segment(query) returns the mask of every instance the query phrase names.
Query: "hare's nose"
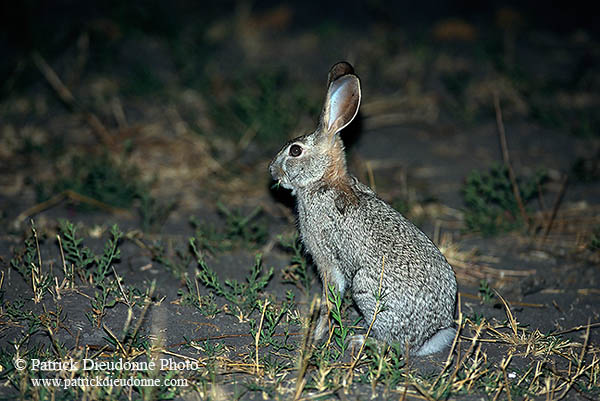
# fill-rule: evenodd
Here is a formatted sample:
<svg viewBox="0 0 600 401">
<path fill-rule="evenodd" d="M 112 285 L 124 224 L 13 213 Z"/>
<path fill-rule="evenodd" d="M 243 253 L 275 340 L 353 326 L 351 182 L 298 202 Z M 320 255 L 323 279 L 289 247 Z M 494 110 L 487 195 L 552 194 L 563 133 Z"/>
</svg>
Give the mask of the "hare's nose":
<svg viewBox="0 0 600 401">
<path fill-rule="evenodd" d="M 281 168 L 278 168 L 276 167 L 272 164 L 270 164 L 269 169 L 270 173 L 273 178 L 277 180 L 279 175 L 281 175 Z"/>
</svg>

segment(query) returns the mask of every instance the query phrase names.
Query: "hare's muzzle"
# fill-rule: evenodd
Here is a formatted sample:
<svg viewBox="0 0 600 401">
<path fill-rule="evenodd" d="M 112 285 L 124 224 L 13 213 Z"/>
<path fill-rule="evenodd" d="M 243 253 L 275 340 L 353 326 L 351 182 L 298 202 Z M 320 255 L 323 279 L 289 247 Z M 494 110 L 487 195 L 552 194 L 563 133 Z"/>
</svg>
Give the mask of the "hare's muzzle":
<svg viewBox="0 0 600 401">
<path fill-rule="evenodd" d="M 284 172 L 282 172 L 280 167 L 276 167 L 272 161 L 269 166 L 269 171 L 273 179 L 277 181 L 282 174 Z"/>
</svg>

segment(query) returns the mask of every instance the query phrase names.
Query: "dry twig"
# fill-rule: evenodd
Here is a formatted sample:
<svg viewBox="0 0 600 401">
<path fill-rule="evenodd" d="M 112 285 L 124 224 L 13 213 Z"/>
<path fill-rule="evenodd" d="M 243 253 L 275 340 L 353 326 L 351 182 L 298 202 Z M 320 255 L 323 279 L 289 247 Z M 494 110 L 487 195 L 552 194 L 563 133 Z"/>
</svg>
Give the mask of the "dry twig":
<svg viewBox="0 0 600 401">
<path fill-rule="evenodd" d="M 503 121 L 499 98 L 497 92 L 494 92 L 493 97 L 497 124 L 500 140 L 500 142 L 504 164 L 507 169 L 511 183 L 513 191 L 521 216 L 527 227 L 529 227 L 529 218 L 526 212 L 521 196 L 515 174 L 510 161 L 510 157 L 506 137 L 505 129 Z"/>
<path fill-rule="evenodd" d="M 569 175 L 565 175 L 562 181 L 561 188 L 554 203 L 551 215 L 549 219 L 544 233 L 543 240 L 545 240 L 549 234 L 561 203 L 567 188 Z"/>
<path fill-rule="evenodd" d="M 111 149 L 115 149 L 115 141 L 106 128 L 95 114 L 84 109 L 82 105 L 78 102 L 70 90 L 66 86 L 55 72 L 46 61 L 38 52 L 34 52 L 32 56 L 33 62 L 40 71 L 49 84 L 55 91 L 61 100 L 72 109 L 81 113 L 89 125 L 100 142 Z"/>
</svg>

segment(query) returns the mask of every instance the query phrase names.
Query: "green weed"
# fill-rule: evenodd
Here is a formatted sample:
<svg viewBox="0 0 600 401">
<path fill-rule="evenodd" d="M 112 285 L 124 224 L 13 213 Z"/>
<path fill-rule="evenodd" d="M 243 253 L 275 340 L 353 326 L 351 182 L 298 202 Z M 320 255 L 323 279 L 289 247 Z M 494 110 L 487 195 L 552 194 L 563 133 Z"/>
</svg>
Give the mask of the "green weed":
<svg viewBox="0 0 600 401">
<path fill-rule="evenodd" d="M 310 268 L 301 242 L 297 231 L 292 236 L 284 236 L 280 235 L 278 238 L 280 244 L 283 248 L 291 253 L 290 265 L 282 271 L 284 283 L 290 283 L 294 284 L 302 290 L 306 294 L 310 294 L 311 283 L 313 278 L 310 272 Z"/>
<path fill-rule="evenodd" d="M 204 296 L 199 294 L 198 282 L 198 278 L 190 279 L 186 274 L 185 280 L 186 290 L 180 289 L 178 292 L 182 304 L 187 305 L 191 305 L 195 307 L 200 311 L 202 315 L 208 318 L 214 318 L 221 311 L 215 303 L 215 296 L 212 292 Z"/>
<path fill-rule="evenodd" d="M 278 340 L 275 336 L 277 327 L 279 326 L 282 320 L 294 305 L 290 302 L 284 301 L 280 306 L 266 300 L 264 301 L 258 301 L 258 309 L 261 310 L 264 306 L 264 302 L 269 302 L 266 308 L 259 338 L 259 346 L 272 346 L 275 351 L 283 349 L 290 351 L 295 349 L 296 345 L 292 344 L 288 344 L 289 336 L 289 325 L 284 325 L 283 330 L 284 337 L 283 340 Z M 256 337 L 258 326 L 257 322 L 253 318 L 250 321 L 250 332 L 253 338 Z M 288 295 L 288 301 L 290 298 L 289 293 Z"/>
<path fill-rule="evenodd" d="M 255 73 L 247 72 L 229 82 L 231 89 L 231 95 L 217 100 L 213 95 L 207 98 L 215 100 L 211 105 L 211 114 L 219 133 L 235 138 L 255 137 L 261 145 L 270 149 L 279 146 L 279 142 L 294 129 L 302 115 L 318 113 L 318 105 L 309 99 L 303 86 L 293 84 L 287 74 L 280 72 L 271 73 L 263 72 Z"/>
<path fill-rule="evenodd" d="M 110 230 L 111 237 L 105 244 L 104 250 L 103 254 L 96 258 L 96 271 L 92 273 L 93 281 L 96 286 L 104 282 L 105 277 L 109 274 L 109 269 L 111 268 L 112 262 L 120 259 L 120 249 L 118 249 L 118 245 L 124 234 L 119 229 L 115 223 Z"/>
<path fill-rule="evenodd" d="M 115 285 L 108 285 L 104 283 L 100 283 L 97 287 L 101 290 L 94 293 L 94 298 L 90 300 L 92 308 L 91 312 L 86 313 L 86 316 L 90 322 L 95 323 L 97 327 L 101 327 L 101 322 L 106 313 L 106 309 L 112 308 L 116 305 L 117 301 L 114 297 L 114 295 L 111 299 L 111 293 L 115 291 Z"/>
<path fill-rule="evenodd" d="M 99 155 L 76 155 L 71 158 L 66 175 L 62 170 L 56 174 L 57 180 L 52 183 L 38 185 L 38 200 L 43 201 L 58 193 L 69 190 L 109 205 L 124 208 L 130 208 L 139 194 L 148 191 L 146 184 L 141 182 L 138 168 L 127 163 L 125 159 L 110 156 L 107 151 Z"/>
<path fill-rule="evenodd" d="M 233 279 L 226 279 L 223 285 L 214 271 L 208 267 L 201 253 L 196 246 L 196 242 L 194 238 L 190 238 L 190 245 L 196 258 L 199 268 L 196 277 L 205 287 L 209 289 L 216 295 L 224 298 L 236 307 L 237 311 L 236 315 L 242 319 L 246 319 L 258 305 L 259 294 L 267 285 L 273 274 L 273 269 L 272 267 L 263 273 L 262 258 L 260 254 L 256 255 L 255 262 L 245 283 L 241 283 Z"/>
<path fill-rule="evenodd" d="M 231 210 L 221 203 L 216 204 L 219 212 L 225 219 L 225 237 L 232 241 L 244 244 L 260 245 L 264 243 L 268 234 L 266 226 L 255 220 L 261 212 L 261 208 L 257 207 L 245 216 L 240 210 Z"/>
<path fill-rule="evenodd" d="M 33 221 L 32 223 L 32 229 L 29 236 L 24 241 L 24 247 L 16 253 L 10 261 L 10 266 L 19 272 L 20 275 L 27 281 L 31 279 L 31 272 L 32 274 L 31 266 L 38 262 L 38 257 L 35 234 L 33 228 Z"/>
<path fill-rule="evenodd" d="M 337 359 L 345 354 L 348 346 L 348 341 L 353 332 L 351 328 L 345 325 L 342 310 L 343 299 L 341 295 L 337 290 L 334 285 L 329 285 L 329 290 L 327 294 L 332 307 L 330 310 L 330 315 L 333 320 L 334 325 L 333 336 L 332 338 L 339 348 L 339 352 L 335 358 Z"/>
<path fill-rule="evenodd" d="M 370 385 L 374 394 L 376 385 L 379 383 L 385 384 L 386 389 L 393 389 L 405 383 L 409 380 L 406 365 L 406 360 L 404 356 L 405 351 L 400 344 L 386 345 L 381 345 L 374 341 L 367 339 L 364 350 L 366 368 L 358 377 L 359 382 Z"/>
<path fill-rule="evenodd" d="M 41 255 L 38 234 L 33 219 L 31 222 L 31 234 L 25 241 L 25 248 L 10 260 L 10 265 L 19 272 L 24 279 L 30 284 L 33 292 L 33 299 L 35 303 L 40 302 L 46 292 L 48 292 L 52 284 L 53 278 L 50 274 L 44 271 Z"/>
<path fill-rule="evenodd" d="M 95 285 L 99 285 L 104 282 L 106 276 L 110 274 L 110 269 L 113 262 L 120 259 L 120 251 L 118 247 L 119 243 L 123 237 L 123 234 L 115 223 L 111 228 L 110 233 L 111 236 L 105 244 L 104 250 L 101 255 L 96 255 L 87 247 L 82 244 L 83 240 L 77 237 L 76 228 L 71 222 L 62 219 L 59 224 L 59 230 L 61 234 L 62 241 L 62 245 L 64 249 L 65 261 L 72 263 L 75 270 L 81 274 L 85 279 Z M 95 270 L 91 269 L 95 266 Z"/>
<path fill-rule="evenodd" d="M 70 191 L 99 202 L 107 207 L 115 207 L 127 209 L 135 207 L 140 217 L 143 231 L 157 231 L 177 205 L 172 201 L 165 203 L 160 202 L 150 194 L 151 183 L 142 179 L 139 169 L 128 161 L 128 151 L 118 156 L 113 156 L 106 151 L 98 155 L 74 155 L 69 161 L 69 167 L 56 172 L 57 179 L 52 182 L 36 183 L 37 200 L 41 202 L 65 191 Z M 80 202 L 76 205 L 83 210 L 88 210 L 98 206 L 85 202 Z"/>
<path fill-rule="evenodd" d="M 138 201 L 139 201 L 137 209 L 140 219 L 141 227 L 144 232 L 157 232 L 164 224 L 171 213 L 175 210 L 177 203 L 175 200 L 163 202 L 158 200 L 147 191 L 140 191 L 137 195 Z"/>
<path fill-rule="evenodd" d="M 199 249 L 205 250 L 213 254 L 234 248 L 240 246 L 252 249 L 264 244 L 268 236 L 267 226 L 258 218 L 261 212 L 261 208 L 257 207 L 248 214 L 244 214 L 240 209 L 232 210 L 220 203 L 217 204 L 219 215 L 224 221 L 224 230 L 217 230 L 214 225 L 200 221 L 194 217 L 190 218 L 190 222 L 195 229 L 195 242 Z"/>
<path fill-rule="evenodd" d="M 83 239 L 78 237 L 76 227 L 70 222 L 66 220 L 59 220 L 59 231 L 61 235 L 61 244 L 64 250 L 64 256 L 65 262 L 70 264 L 72 268 L 67 268 L 65 274 L 69 280 L 70 283 L 73 284 L 75 266 L 78 272 L 83 272 L 87 271 L 89 266 L 95 263 L 95 255 L 90 249 L 82 244 Z"/>
<path fill-rule="evenodd" d="M 168 255 L 162 242 L 156 241 L 150 248 L 152 255 L 152 260 L 164 265 L 170 273 L 176 278 L 180 280 L 184 278 L 188 267 L 193 260 L 193 256 L 188 251 L 182 247 L 175 248 L 175 254 L 171 259 Z"/>
<path fill-rule="evenodd" d="M 493 165 L 488 172 L 482 172 L 475 170 L 467 177 L 466 182 L 462 190 L 463 199 L 466 207 L 465 212 L 465 222 L 468 230 L 480 232 L 486 235 L 491 235 L 504 231 L 509 231 L 522 227 L 524 223 L 520 215 L 517 202 L 515 198 L 506 168 L 500 165 Z M 546 177 L 545 173 L 540 172 L 528 180 L 518 180 L 522 199 L 525 204 L 537 196 L 539 189 Z"/>
<path fill-rule="evenodd" d="M 494 292 L 490 287 L 488 282 L 484 279 L 483 278 L 480 282 L 479 288 L 478 290 L 479 296 L 484 303 L 493 303 L 494 301 L 495 296 Z"/>
<path fill-rule="evenodd" d="M 596 226 L 592 232 L 588 245 L 588 248 L 593 251 L 596 251 L 600 250 L 600 226 Z"/>
</svg>

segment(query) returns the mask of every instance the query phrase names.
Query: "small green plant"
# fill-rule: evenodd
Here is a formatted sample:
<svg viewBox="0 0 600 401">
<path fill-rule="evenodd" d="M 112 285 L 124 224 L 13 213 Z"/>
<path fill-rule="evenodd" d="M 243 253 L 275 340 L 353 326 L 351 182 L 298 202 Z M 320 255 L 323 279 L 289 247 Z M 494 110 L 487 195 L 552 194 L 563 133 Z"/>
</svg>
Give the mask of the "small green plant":
<svg viewBox="0 0 600 401">
<path fill-rule="evenodd" d="M 38 233 L 36 229 L 33 219 L 31 222 L 31 234 L 25 241 L 25 248 L 10 260 L 10 265 L 20 273 L 24 279 L 30 283 L 33 293 L 33 299 L 36 304 L 41 301 L 45 292 L 49 291 L 53 281 L 53 277 L 49 274 L 43 271 L 43 266 L 39 244 L 39 240 Z"/>
<path fill-rule="evenodd" d="M 137 195 L 139 202 L 137 210 L 140 217 L 142 229 L 145 232 L 156 232 L 164 224 L 171 213 L 176 207 L 176 201 L 160 202 L 147 191 L 140 191 Z"/>
<path fill-rule="evenodd" d="M 171 259 L 167 254 L 165 247 L 162 242 L 158 241 L 151 246 L 152 260 L 164 265 L 175 278 L 179 279 L 183 279 L 189 266 L 193 259 L 192 255 L 187 251 L 189 250 L 182 247 L 175 248 L 175 254 Z"/>
<path fill-rule="evenodd" d="M 104 250 L 102 255 L 96 258 L 96 271 L 92 273 L 93 283 L 96 285 L 103 283 L 106 276 L 110 273 L 110 269 L 113 262 L 120 259 L 120 250 L 118 247 L 119 242 L 122 238 L 123 234 L 115 223 L 110 230 L 111 237 L 105 244 Z"/>
<path fill-rule="evenodd" d="M 28 326 L 26 332 L 30 334 L 36 333 L 43 325 L 39 314 L 35 313 L 25 306 L 25 302 L 20 297 L 11 302 L 8 301 L 3 304 L 3 315 L 7 317 L 12 321 L 18 323 L 27 322 Z"/>
<path fill-rule="evenodd" d="M 384 346 L 367 338 L 364 349 L 365 360 L 367 368 L 359 377 L 359 382 L 371 385 L 372 393 L 376 395 L 376 387 L 378 383 L 384 384 L 387 389 L 393 389 L 400 385 L 408 380 L 406 366 L 406 360 L 404 357 L 405 351 L 400 343 L 396 343 Z"/>
<path fill-rule="evenodd" d="M 280 245 L 286 250 L 291 253 L 290 265 L 284 269 L 282 273 L 284 282 L 294 284 L 302 290 L 305 294 L 309 294 L 310 292 L 312 277 L 309 270 L 309 266 L 298 232 L 296 232 L 290 236 L 280 236 L 278 237 Z"/>
<path fill-rule="evenodd" d="M 236 306 L 237 311 L 236 315 L 243 319 L 247 318 L 258 305 L 257 301 L 260 293 L 267 285 L 273 274 L 273 270 L 272 266 L 265 274 L 263 270 L 261 254 L 256 255 L 255 262 L 245 283 L 241 283 L 236 280 L 228 279 L 222 284 L 216 274 L 206 263 L 199 249 L 197 248 L 195 238 L 190 238 L 189 242 L 198 264 L 199 269 L 197 273 L 196 277 L 205 287 L 209 289 L 217 296 L 223 297 L 229 302 Z"/>
<path fill-rule="evenodd" d="M 95 286 L 102 283 L 107 275 L 110 274 L 110 270 L 112 263 L 120 258 L 120 251 L 118 247 L 120 241 L 123 237 L 123 234 L 115 223 L 110 229 L 111 238 L 105 243 L 104 252 L 100 255 L 96 255 L 87 247 L 83 245 L 83 239 L 78 237 L 76 227 L 70 222 L 62 219 L 59 223 L 59 230 L 61 235 L 64 252 L 65 261 L 73 264 L 75 269 L 88 281 L 92 282 Z M 94 265 L 96 270 L 91 270 Z"/>
<path fill-rule="evenodd" d="M 108 285 L 102 282 L 97 287 L 101 290 L 94 293 L 94 298 L 90 301 L 92 308 L 92 313 L 85 313 L 91 323 L 95 321 L 97 327 L 101 327 L 102 320 L 106 313 L 106 309 L 111 308 L 115 306 L 117 302 L 114 297 L 110 298 L 111 293 L 115 290 L 115 285 Z"/>
<path fill-rule="evenodd" d="M 242 139 L 250 137 L 255 137 L 261 145 L 271 148 L 283 134 L 292 131 L 298 123 L 302 115 L 309 113 L 314 114 L 318 113 L 318 106 L 309 100 L 305 91 L 301 85 L 294 85 L 285 73 L 278 72 L 272 73 L 259 72 L 261 73 L 247 73 L 229 82 L 231 89 L 231 95 L 218 98 L 210 95 L 209 99 L 215 100 L 211 105 L 211 114 L 217 128 L 217 132 Z"/>
<path fill-rule="evenodd" d="M 490 287 L 488 281 L 484 279 L 483 278 L 480 282 L 478 293 L 479 293 L 479 296 L 484 303 L 493 303 L 494 301 L 495 296 L 494 292 Z"/>
<path fill-rule="evenodd" d="M 195 230 L 195 238 L 198 248 L 208 252 L 213 255 L 226 250 L 233 245 L 226 239 L 224 233 L 217 230 L 213 224 L 199 221 L 194 215 L 190 219 L 190 223 Z"/>
<path fill-rule="evenodd" d="M 177 291 L 183 305 L 191 305 L 197 308 L 204 317 L 213 318 L 221 311 L 215 302 L 215 296 L 212 292 L 207 295 L 200 295 L 198 285 L 198 278 L 190 279 L 186 274 L 185 280 L 186 290 L 181 289 Z"/>
<path fill-rule="evenodd" d="M 66 174 L 62 171 L 56 174 L 58 178 L 55 182 L 38 186 L 38 197 L 41 202 L 56 194 L 69 190 L 101 202 L 107 205 L 124 208 L 130 208 L 139 195 L 148 191 L 147 184 L 142 182 L 138 168 L 128 163 L 125 158 L 112 157 L 107 151 L 99 155 L 77 155 L 73 156 Z"/>
<path fill-rule="evenodd" d="M 266 225 L 258 218 L 261 212 L 261 208 L 257 207 L 248 214 L 244 214 L 241 210 L 231 210 L 219 202 L 217 206 L 219 214 L 224 220 L 224 230 L 217 230 L 214 225 L 200 221 L 194 217 L 190 218 L 190 222 L 195 231 L 195 240 L 199 249 L 205 250 L 213 254 L 231 249 L 237 246 L 242 246 L 250 249 L 255 248 L 261 245 L 266 241 L 268 234 Z"/>
<path fill-rule="evenodd" d="M 465 221 L 467 229 L 480 232 L 486 235 L 492 235 L 502 231 L 508 231 L 522 227 L 524 223 L 520 215 L 518 205 L 513 192 L 507 169 L 500 165 L 493 165 L 488 172 L 482 172 L 475 170 L 467 177 L 466 182 L 462 190 L 463 199 L 466 207 L 465 212 Z M 525 204 L 537 196 L 540 187 L 546 176 L 544 172 L 540 172 L 528 180 L 518 180 L 522 199 Z"/>
<path fill-rule="evenodd" d="M 284 336 L 283 340 L 278 340 L 275 336 L 277 328 L 282 321 L 283 317 L 289 312 L 294 305 L 286 300 L 279 306 L 270 301 L 264 300 L 263 302 L 259 301 L 258 309 L 261 310 L 264 306 L 264 302 L 269 302 L 266 308 L 259 338 L 259 346 L 272 346 L 275 351 L 277 352 L 282 349 L 289 351 L 295 350 L 296 345 L 288 344 L 289 336 L 289 326 L 284 324 L 283 331 Z M 253 338 L 256 337 L 258 327 L 257 323 L 254 319 L 250 319 L 250 332 Z M 287 299 L 290 299 L 289 293 Z"/>
<path fill-rule="evenodd" d="M 333 330 L 333 339 L 339 348 L 339 352 L 335 358 L 336 359 L 344 355 L 348 346 L 348 341 L 353 332 L 351 328 L 345 325 L 342 310 L 343 298 L 334 285 L 330 284 L 328 287 L 328 299 L 331 304 L 330 315 L 335 326 Z"/>
<path fill-rule="evenodd" d="M 265 242 L 268 234 L 266 226 L 260 222 L 257 222 L 256 219 L 261 212 L 261 208 L 257 207 L 245 216 L 240 210 L 231 210 L 226 207 L 222 203 L 218 203 L 217 206 L 220 214 L 225 217 L 225 226 L 226 228 L 225 235 L 229 240 L 249 245 L 260 245 Z"/>
<path fill-rule="evenodd" d="M 591 236 L 589 241 L 588 248 L 593 251 L 597 251 L 600 250 L 600 226 L 596 226 L 592 232 Z"/>
<path fill-rule="evenodd" d="M 24 241 L 24 247 L 13 256 L 10 261 L 11 267 L 18 271 L 25 280 L 29 280 L 31 277 L 31 266 L 38 262 L 36 240 L 33 228 L 33 221 L 32 224 L 32 229 L 30 234 Z"/>
</svg>

